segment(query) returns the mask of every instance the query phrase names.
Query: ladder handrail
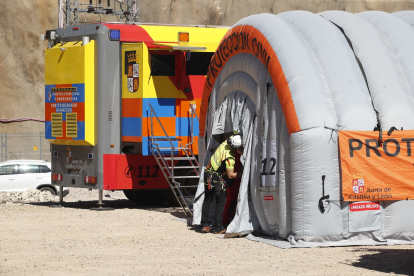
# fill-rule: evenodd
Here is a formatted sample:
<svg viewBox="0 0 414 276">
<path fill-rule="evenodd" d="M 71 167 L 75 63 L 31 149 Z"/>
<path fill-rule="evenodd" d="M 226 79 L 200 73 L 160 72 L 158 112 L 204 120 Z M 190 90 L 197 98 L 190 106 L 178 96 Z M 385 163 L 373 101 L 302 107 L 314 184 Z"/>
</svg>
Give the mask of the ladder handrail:
<svg viewBox="0 0 414 276">
<path fill-rule="evenodd" d="M 185 148 L 191 148 L 189 147 L 193 144 L 194 140 L 193 128 L 194 126 L 193 122 L 194 116 L 194 114 L 199 122 L 199 118 L 196 112 L 191 103 L 189 103 L 191 112 L 191 130 L 190 134 L 191 136 L 191 142 L 185 145 Z"/>
<path fill-rule="evenodd" d="M 193 156 L 195 159 L 194 161 L 196 162 L 196 166 L 199 167 L 199 164 L 197 158 L 196 159 L 195 157 L 195 156 L 192 151 L 190 147 L 189 150 L 191 154 L 192 158 Z"/>
<path fill-rule="evenodd" d="M 175 148 L 169 136 L 165 130 L 157 115 L 152 106 L 149 102 L 148 104 L 151 109 L 150 115 L 151 119 L 151 143 L 156 144 L 157 146 L 159 145 L 153 142 L 154 137 L 153 132 L 153 124 L 152 115 L 155 115 L 155 119 L 156 118 L 164 133 L 168 140 L 171 145 L 172 149 L 172 151 L 175 151 Z"/>
<path fill-rule="evenodd" d="M 199 120 L 199 118 L 192 104 L 190 104 L 191 120 L 191 142 L 187 144 L 183 148 L 183 144 L 179 142 L 177 147 L 175 147 L 171 139 L 162 124 L 155 111 L 150 103 L 148 103 L 150 108 L 151 128 L 151 144 L 150 148 L 152 153 L 161 169 L 164 176 L 168 182 L 173 193 L 183 210 L 186 215 L 193 215 L 193 212 L 186 198 L 181 190 L 181 184 L 175 180 L 174 161 L 174 152 L 179 149 L 183 151 L 195 173 L 199 177 L 198 167 L 199 167 L 197 159 L 194 155 L 192 151 L 190 146 L 194 143 L 194 136 L 193 132 L 194 126 L 194 116 Z M 154 135 L 153 117 L 156 118 L 164 133 L 171 146 L 171 158 L 166 158 L 163 152 L 160 148 L 159 142 Z M 188 178 L 190 177 L 180 176 L 176 178 Z M 171 163 L 171 170 L 169 167 L 169 163 Z M 169 149 L 168 147 L 164 149 Z"/>
<path fill-rule="evenodd" d="M 200 167 L 198 165 L 198 163 L 196 159 L 191 150 L 191 148 L 187 148 L 183 150 L 185 154 L 189 159 L 190 157 L 188 153 L 187 154 L 187 149 L 190 153 L 191 157 L 193 157 L 196 162 L 197 166 L 195 166 L 191 160 L 191 159 L 188 160 L 191 165 L 194 169 L 194 171 L 198 177 L 199 175 L 199 174 L 197 170 L 196 171 L 196 167 Z"/>
<path fill-rule="evenodd" d="M 166 168 L 166 169 L 170 175 L 173 175 L 172 169 L 171 171 L 168 166 L 169 166 L 167 161 L 165 159 L 164 155 L 160 149 L 158 148 L 160 147 L 156 147 L 155 149 L 162 162 L 162 166 Z M 154 151 L 152 146 L 151 149 L 151 150 L 154 156 L 155 156 Z"/>
<path fill-rule="evenodd" d="M 164 170 L 164 168 L 167 168 L 167 172 L 169 172 L 168 166 L 164 167 L 163 168 L 159 160 L 160 159 L 162 159 L 162 161 L 165 165 L 165 163 L 162 157 L 160 155 L 159 159 L 155 154 L 153 147 L 150 147 L 151 151 L 156 159 L 156 160 L 158 164 L 161 168 L 161 172 L 162 172 L 164 176 L 167 180 L 171 189 L 179 204 L 182 208 L 186 216 L 188 216 L 187 210 L 185 208 L 181 202 L 179 197 L 177 195 L 175 190 L 173 189 L 177 188 L 177 183 L 173 178 L 171 182 L 167 179 L 169 179 Z M 186 205 L 191 215 L 193 215 L 192 211 L 187 202 L 185 199 L 186 198 L 183 198 Z M 180 190 L 179 189 L 179 185 L 177 190 L 178 190 L 181 196 L 183 196 Z M 157 146 L 156 150 L 159 155 L 159 153 L 160 152 Z M 175 187 L 171 185 L 173 184 L 176 186 Z"/>
<path fill-rule="evenodd" d="M 190 102 L 190 107 L 192 111 L 192 115 L 193 113 L 196 117 L 198 121 L 199 119 L 199 118 L 191 103 Z"/>
<path fill-rule="evenodd" d="M 154 139 L 156 140 L 156 138 L 154 138 L 153 130 L 153 116 L 154 114 L 156 118 L 163 131 L 169 142 L 171 146 L 171 166 L 174 166 L 174 154 L 175 148 L 169 136 L 164 128 L 155 111 L 150 103 L 148 103 L 149 106 L 151 110 L 150 114 L 151 120 L 151 144 L 156 145 L 158 149 L 159 148 L 159 144 L 158 143 L 154 143 Z M 174 180 L 174 170 L 172 170 L 172 176 Z"/>
</svg>

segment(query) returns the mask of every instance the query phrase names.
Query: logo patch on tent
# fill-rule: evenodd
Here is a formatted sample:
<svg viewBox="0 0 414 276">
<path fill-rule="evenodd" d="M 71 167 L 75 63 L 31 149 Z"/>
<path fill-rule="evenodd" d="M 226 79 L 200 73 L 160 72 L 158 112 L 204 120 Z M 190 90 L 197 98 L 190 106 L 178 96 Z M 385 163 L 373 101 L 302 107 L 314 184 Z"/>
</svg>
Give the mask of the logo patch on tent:
<svg viewBox="0 0 414 276">
<path fill-rule="evenodd" d="M 264 200 L 273 200 L 273 196 L 264 196 Z"/>
<path fill-rule="evenodd" d="M 394 131 L 390 137 L 387 131 L 382 132 L 384 139 L 382 146 L 378 141 L 379 135 L 378 131 L 340 131 L 339 133 L 339 142 L 341 165 L 341 172 L 342 194 L 345 201 L 364 201 L 405 200 L 414 199 L 414 179 L 413 160 L 414 130 Z"/>
<path fill-rule="evenodd" d="M 350 209 L 351 212 L 362 211 L 380 210 L 380 206 L 379 202 L 366 202 L 364 203 L 354 203 L 349 205 Z"/>
<path fill-rule="evenodd" d="M 353 190 L 355 194 L 363 193 L 364 191 L 364 182 L 363 175 L 359 174 L 355 175 L 352 181 L 353 186 Z"/>
</svg>

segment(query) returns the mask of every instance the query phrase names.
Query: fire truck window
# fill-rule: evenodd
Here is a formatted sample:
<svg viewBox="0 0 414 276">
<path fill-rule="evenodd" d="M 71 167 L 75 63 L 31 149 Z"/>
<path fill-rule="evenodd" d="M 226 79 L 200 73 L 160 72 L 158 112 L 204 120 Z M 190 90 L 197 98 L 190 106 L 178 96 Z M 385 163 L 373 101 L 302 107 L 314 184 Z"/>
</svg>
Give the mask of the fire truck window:
<svg viewBox="0 0 414 276">
<path fill-rule="evenodd" d="M 151 55 L 151 67 L 152 65 L 151 72 L 152 76 L 175 76 L 175 55 L 160 55 L 154 54 L 156 55 Z"/>
<path fill-rule="evenodd" d="M 215 52 L 191 52 L 189 56 L 189 59 L 187 55 L 186 70 L 186 75 L 207 75 L 207 71 L 212 57 L 214 53 Z"/>
</svg>

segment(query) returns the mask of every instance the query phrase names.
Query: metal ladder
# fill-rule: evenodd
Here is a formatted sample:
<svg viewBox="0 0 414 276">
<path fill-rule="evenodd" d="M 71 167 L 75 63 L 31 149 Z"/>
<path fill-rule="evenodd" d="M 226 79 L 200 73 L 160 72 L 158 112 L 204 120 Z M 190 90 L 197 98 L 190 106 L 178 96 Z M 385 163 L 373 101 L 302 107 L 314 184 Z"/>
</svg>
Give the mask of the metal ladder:
<svg viewBox="0 0 414 276">
<path fill-rule="evenodd" d="M 191 117 L 191 142 L 183 146 L 180 138 L 169 137 L 168 133 L 165 130 L 151 104 L 149 102 L 148 104 L 150 108 L 151 128 L 151 140 L 150 149 L 158 164 L 164 176 L 168 182 L 175 197 L 182 208 L 186 216 L 192 216 L 193 214 L 192 206 L 187 199 L 195 197 L 193 196 L 185 195 L 185 189 L 191 188 L 194 189 L 198 187 L 198 185 L 183 185 L 176 179 L 189 179 L 194 178 L 199 179 L 199 164 L 190 147 L 194 143 L 193 128 L 193 124 L 194 114 L 198 121 L 198 117 L 192 105 L 190 103 Z M 166 138 L 156 138 L 153 133 L 153 121 L 154 117 L 157 120 L 163 131 Z M 175 176 L 175 169 L 193 169 L 196 174 L 190 176 L 186 175 Z M 190 166 L 175 166 L 174 161 L 188 160 Z M 160 147 L 159 142 L 168 141 L 170 146 Z M 170 156 L 165 156 L 163 152 L 164 151 L 172 152 Z M 176 156 L 180 150 L 186 155 Z M 178 147 L 174 146 L 173 141 L 178 141 Z"/>
</svg>

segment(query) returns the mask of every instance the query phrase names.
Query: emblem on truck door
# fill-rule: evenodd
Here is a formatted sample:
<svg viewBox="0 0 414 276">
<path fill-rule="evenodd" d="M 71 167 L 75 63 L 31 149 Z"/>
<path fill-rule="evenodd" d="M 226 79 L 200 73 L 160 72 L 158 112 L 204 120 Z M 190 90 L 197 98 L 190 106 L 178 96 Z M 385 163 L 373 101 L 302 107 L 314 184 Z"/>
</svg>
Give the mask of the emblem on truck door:
<svg viewBox="0 0 414 276">
<path fill-rule="evenodd" d="M 127 79 L 127 83 L 128 91 L 131 92 L 135 92 L 138 90 L 139 86 L 139 64 L 136 63 L 137 59 L 136 55 L 136 51 L 126 51 L 125 54 L 126 73 L 128 78 Z"/>
</svg>

